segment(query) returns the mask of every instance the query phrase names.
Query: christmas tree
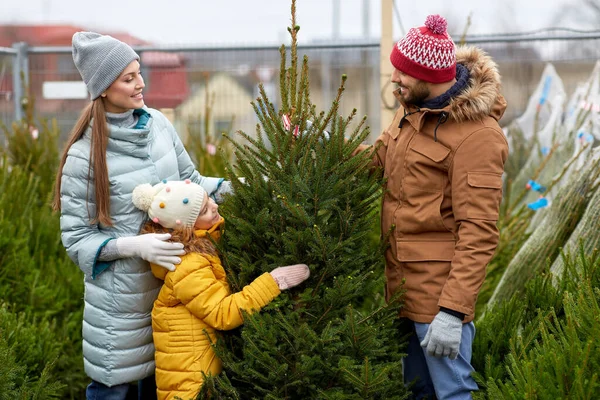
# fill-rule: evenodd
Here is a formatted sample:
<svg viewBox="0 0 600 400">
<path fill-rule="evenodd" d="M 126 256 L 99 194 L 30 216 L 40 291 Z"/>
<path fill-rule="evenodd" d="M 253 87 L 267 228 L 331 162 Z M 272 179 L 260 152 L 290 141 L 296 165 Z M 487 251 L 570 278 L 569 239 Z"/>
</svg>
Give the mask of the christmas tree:
<svg viewBox="0 0 600 400">
<path fill-rule="evenodd" d="M 258 120 L 255 137 L 239 131 L 244 143 L 232 139 L 235 150 L 235 165 L 230 165 L 227 173 L 235 192 L 220 208 L 227 221 L 222 243 L 222 256 L 233 291 L 238 291 L 259 275 L 278 266 L 299 263 L 308 263 L 312 275 L 304 284 L 283 293 L 259 313 L 245 316 L 244 327 L 225 333 L 215 348 L 223 363 L 223 371 L 218 377 L 207 377 L 199 398 L 224 399 L 401 399 L 409 397 L 402 383 L 401 364 L 403 338 L 397 328 L 400 303 L 397 298 L 387 304 L 381 298 L 383 275 L 383 249 L 373 227 L 377 220 L 381 197 L 381 180 L 368 169 L 372 151 L 357 152 L 357 148 L 370 134 L 364 118 L 352 129 L 348 129 L 357 111 L 346 117 L 339 116 L 338 109 L 347 76 L 342 76 L 337 96 L 328 112 L 318 112 L 310 101 L 307 56 L 299 66 L 297 51 L 298 27 L 295 18 L 295 0 L 291 8 L 291 34 L 290 67 L 286 62 L 286 47 L 281 46 L 280 91 L 279 110 L 275 108 L 260 85 L 261 95 L 253 104 Z"/>
</svg>

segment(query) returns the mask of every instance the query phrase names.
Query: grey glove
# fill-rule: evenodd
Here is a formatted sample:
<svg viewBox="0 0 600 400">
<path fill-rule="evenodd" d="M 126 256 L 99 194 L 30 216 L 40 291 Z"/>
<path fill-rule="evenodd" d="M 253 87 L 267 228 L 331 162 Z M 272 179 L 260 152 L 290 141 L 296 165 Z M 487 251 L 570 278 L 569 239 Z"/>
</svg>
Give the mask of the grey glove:
<svg viewBox="0 0 600 400">
<path fill-rule="evenodd" d="M 444 357 L 448 356 L 451 359 L 456 359 L 458 355 L 461 341 L 462 331 L 462 321 L 458 318 L 440 310 L 430 325 L 424 339 L 419 345 L 427 349 L 427 353 L 436 357 Z"/>
<path fill-rule="evenodd" d="M 306 122 L 306 128 L 303 132 L 305 135 L 312 126 L 312 121 L 308 120 Z M 330 135 L 328 131 L 324 130 L 323 133 L 323 137 L 325 140 L 329 140 L 330 139 Z M 318 140 L 321 141 L 321 138 Z"/>
<path fill-rule="evenodd" d="M 226 180 L 224 180 L 219 186 L 217 190 L 213 193 L 213 197 L 216 203 L 221 204 L 224 200 L 226 195 L 232 194 L 233 192 L 233 188 L 230 181 Z"/>
<path fill-rule="evenodd" d="M 213 197 L 216 203 L 221 204 L 225 199 L 226 195 L 234 194 L 234 190 L 230 180 L 224 180 L 216 191 L 214 192 Z M 245 185 L 246 181 L 245 177 L 238 177 L 237 179 L 243 184 Z M 268 177 L 263 176 L 263 180 L 268 183 Z"/>
</svg>

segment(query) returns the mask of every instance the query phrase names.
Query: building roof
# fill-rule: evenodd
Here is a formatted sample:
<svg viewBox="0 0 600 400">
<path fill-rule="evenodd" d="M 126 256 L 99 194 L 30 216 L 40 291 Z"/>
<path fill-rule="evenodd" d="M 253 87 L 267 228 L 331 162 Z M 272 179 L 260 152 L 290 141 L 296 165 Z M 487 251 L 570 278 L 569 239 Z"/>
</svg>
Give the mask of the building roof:
<svg viewBox="0 0 600 400">
<path fill-rule="evenodd" d="M 32 46 L 70 46 L 72 41 L 73 34 L 80 31 L 85 31 L 89 29 L 78 26 L 61 24 L 57 25 L 40 24 L 42 25 L 0 25 L 0 47 L 11 47 L 13 43 L 20 42 L 25 42 Z M 151 43 L 125 32 L 115 32 L 101 31 L 100 33 L 112 36 L 132 46 L 141 45 L 149 45 Z"/>
<path fill-rule="evenodd" d="M 72 25 L 0 25 L 0 47 L 11 47 L 14 43 L 21 42 L 26 42 L 30 46 L 71 46 L 72 40 L 74 33 L 87 30 L 85 28 Z M 184 59 L 182 55 L 175 53 L 148 51 L 142 53 L 142 63 L 152 67 L 172 68 L 184 65 Z M 153 44 L 125 32 L 101 31 L 100 33 L 109 35 L 132 46 L 146 46 Z"/>
</svg>

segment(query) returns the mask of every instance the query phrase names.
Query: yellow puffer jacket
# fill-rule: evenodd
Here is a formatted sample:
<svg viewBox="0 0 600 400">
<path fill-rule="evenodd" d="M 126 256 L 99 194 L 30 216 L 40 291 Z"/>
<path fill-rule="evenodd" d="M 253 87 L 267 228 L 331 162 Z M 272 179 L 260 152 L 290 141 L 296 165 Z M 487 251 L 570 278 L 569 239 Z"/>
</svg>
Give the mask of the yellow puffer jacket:
<svg viewBox="0 0 600 400">
<path fill-rule="evenodd" d="M 216 375 L 221 371 L 221 364 L 210 345 L 211 341 L 216 343 L 216 331 L 233 329 L 243 324 L 241 309 L 251 312 L 259 310 L 281 293 L 270 273 L 265 273 L 237 293 L 231 294 L 224 270 L 218 256 L 198 253 L 189 253 L 182 257 L 182 261 L 172 273 L 161 267 L 152 264 L 152 272 L 160 279 L 164 279 L 164 284 L 154 305 L 152 313 L 153 336 L 155 348 L 157 393 L 159 399 L 172 399 L 177 396 L 184 400 L 195 399 L 203 381 L 202 373 Z M 204 236 L 210 233 L 214 238 L 219 233 L 214 231 L 219 224 L 207 231 L 195 231 L 196 236 Z"/>
</svg>

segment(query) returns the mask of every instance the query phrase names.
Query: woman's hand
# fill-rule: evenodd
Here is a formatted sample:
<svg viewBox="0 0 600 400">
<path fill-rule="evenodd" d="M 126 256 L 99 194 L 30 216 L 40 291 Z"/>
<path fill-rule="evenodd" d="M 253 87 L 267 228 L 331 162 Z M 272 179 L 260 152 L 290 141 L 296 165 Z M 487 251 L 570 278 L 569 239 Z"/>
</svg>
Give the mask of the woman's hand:
<svg viewBox="0 0 600 400">
<path fill-rule="evenodd" d="M 185 254 L 184 247 L 182 243 L 167 242 L 172 236 L 168 233 L 160 234 L 152 233 L 130 237 L 124 237 L 116 239 L 117 250 L 122 257 L 139 257 L 151 263 L 158 265 L 171 271 L 175 271 L 175 265 L 181 263 L 181 259 L 178 256 Z"/>
</svg>

